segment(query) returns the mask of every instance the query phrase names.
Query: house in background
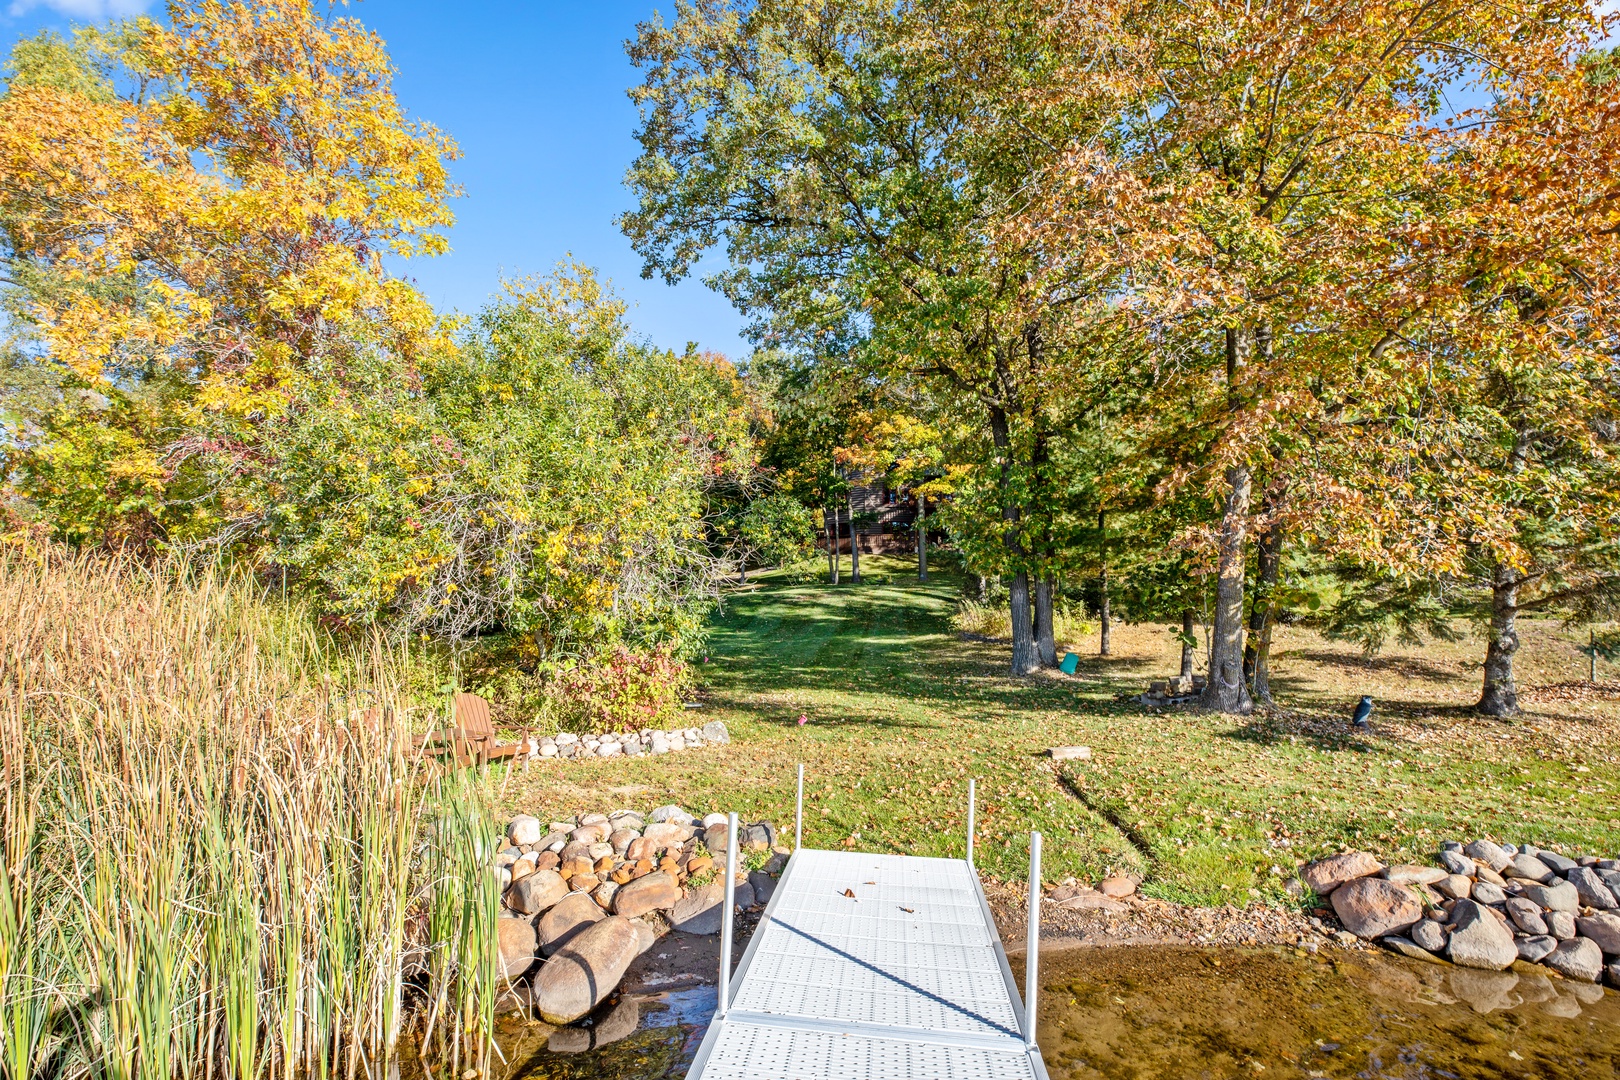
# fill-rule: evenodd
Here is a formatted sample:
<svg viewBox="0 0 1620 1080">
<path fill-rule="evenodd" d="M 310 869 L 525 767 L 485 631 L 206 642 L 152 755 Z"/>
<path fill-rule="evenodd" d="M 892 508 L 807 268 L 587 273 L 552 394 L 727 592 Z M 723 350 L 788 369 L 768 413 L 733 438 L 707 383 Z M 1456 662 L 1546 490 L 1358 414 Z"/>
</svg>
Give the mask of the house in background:
<svg viewBox="0 0 1620 1080">
<path fill-rule="evenodd" d="M 916 496 L 909 491 L 892 487 L 884 476 L 872 476 L 852 484 L 847 501 L 835 508 L 836 551 L 847 554 L 850 550 L 851 514 L 853 510 L 853 534 L 862 554 L 886 554 L 913 553 L 916 549 L 915 523 L 918 510 Z M 824 552 L 829 542 L 824 528 L 818 536 L 817 547 Z"/>
</svg>

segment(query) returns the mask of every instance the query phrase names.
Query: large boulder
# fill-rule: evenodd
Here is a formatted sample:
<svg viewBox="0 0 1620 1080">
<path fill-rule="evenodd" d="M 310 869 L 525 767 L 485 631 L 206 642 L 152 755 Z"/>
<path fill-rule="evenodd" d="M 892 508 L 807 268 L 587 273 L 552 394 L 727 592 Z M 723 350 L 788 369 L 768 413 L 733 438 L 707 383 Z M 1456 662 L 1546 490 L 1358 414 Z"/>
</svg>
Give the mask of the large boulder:
<svg viewBox="0 0 1620 1080">
<path fill-rule="evenodd" d="M 1615 909 L 1618 905 L 1615 894 L 1611 891 L 1603 879 L 1592 869 L 1580 867 L 1569 872 L 1566 881 L 1576 889 L 1580 902 L 1584 905 L 1606 911 Z"/>
<path fill-rule="evenodd" d="M 1439 952 L 1444 949 L 1446 939 L 1445 932 L 1440 923 L 1428 918 L 1420 920 L 1410 928 L 1408 936 L 1413 942 L 1429 952 Z"/>
<path fill-rule="evenodd" d="M 724 888 L 723 882 L 717 881 L 702 887 L 691 890 L 675 904 L 670 917 L 674 929 L 681 932 L 701 935 L 718 934 L 721 928 L 723 908 Z"/>
<path fill-rule="evenodd" d="M 1579 894 L 1575 886 L 1566 881 L 1555 881 L 1547 885 L 1529 884 L 1524 886 L 1523 896 L 1527 899 L 1550 911 L 1573 913 L 1578 910 L 1580 902 Z"/>
<path fill-rule="evenodd" d="M 569 885 L 555 870 L 538 870 L 515 882 L 506 892 L 505 897 L 507 906 L 520 914 L 531 916 L 539 915 L 564 898 L 569 892 Z"/>
<path fill-rule="evenodd" d="M 716 720 L 704 724 L 701 729 L 701 734 L 705 741 L 715 744 L 725 744 L 730 742 L 729 732 L 723 722 Z"/>
<path fill-rule="evenodd" d="M 1476 872 L 1476 866 L 1473 860 L 1462 854 L 1460 850 L 1442 850 L 1439 855 L 1439 860 L 1450 874 L 1473 878 Z"/>
<path fill-rule="evenodd" d="M 1470 896 L 1474 882 L 1471 877 L 1458 874 L 1451 874 L 1435 884 L 1434 888 L 1444 896 L 1454 899 L 1462 899 Z"/>
<path fill-rule="evenodd" d="M 642 837 L 656 849 L 682 844 L 693 835 L 693 829 L 688 825 L 669 822 L 656 822 L 648 825 L 643 831 Z"/>
<path fill-rule="evenodd" d="M 536 818 L 528 815 L 520 815 L 510 820 L 506 834 L 509 841 L 514 845 L 518 846 L 538 844 L 542 837 L 542 830 L 540 821 Z"/>
<path fill-rule="evenodd" d="M 739 850 L 761 852 L 771 850 L 777 845 L 778 837 L 775 826 L 768 822 L 760 822 L 745 826 L 740 829 Z"/>
<path fill-rule="evenodd" d="M 1520 959 L 1532 963 L 1540 962 L 1552 953 L 1559 944 L 1555 938 L 1545 935 L 1523 937 L 1515 940 Z"/>
<path fill-rule="evenodd" d="M 672 823 L 680 825 L 691 825 L 695 820 L 693 816 L 678 806 L 671 804 L 657 808 L 651 812 L 647 820 L 653 823 Z"/>
<path fill-rule="evenodd" d="M 724 821 L 706 826 L 703 835 L 703 844 L 712 853 L 718 856 L 724 854 L 728 849 L 730 844 L 729 827 Z"/>
<path fill-rule="evenodd" d="M 1553 869 L 1554 873 L 1565 874 L 1579 866 L 1577 862 L 1557 853 L 1541 849 L 1537 854 L 1538 859 Z"/>
<path fill-rule="evenodd" d="M 1462 852 L 1476 863 L 1483 865 L 1499 873 L 1511 862 L 1511 857 L 1493 842 L 1486 840 L 1478 840 L 1465 846 Z"/>
<path fill-rule="evenodd" d="M 587 893 L 574 891 L 542 915 L 535 925 L 541 949 L 545 956 L 552 955 L 588 926 L 606 917 L 597 902 Z"/>
<path fill-rule="evenodd" d="M 1620 956 L 1620 916 L 1605 912 L 1589 917 L 1575 919 L 1578 934 L 1595 942 L 1602 952 L 1611 956 Z"/>
<path fill-rule="evenodd" d="M 1518 853 L 1502 871 L 1505 877 L 1533 881 L 1539 883 L 1546 883 L 1555 877 L 1553 870 L 1534 856 Z"/>
<path fill-rule="evenodd" d="M 552 1024 L 568 1024 L 583 1017 L 614 992 L 629 965 L 638 954 L 639 938 L 637 930 L 628 919 L 615 916 L 593 923 L 542 964 L 531 980 L 534 1007 L 543 1019 Z"/>
<path fill-rule="evenodd" d="M 1320 896 L 1328 896 L 1345 883 L 1375 874 L 1383 869 L 1383 864 L 1367 852 L 1351 852 L 1328 857 L 1309 864 L 1301 872 L 1301 877 L 1307 886 Z"/>
<path fill-rule="evenodd" d="M 1368 940 L 1394 935 L 1400 935 L 1424 916 L 1422 904 L 1410 889 L 1379 878 L 1362 877 L 1335 888 L 1331 895 L 1331 903 L 1340 920 L 1351 933 Z"/>
<path fill-rule="evenodd" d="M 1512 934 L 1490 910 L 1471 900 L 1460 900 L 1452 914 L 1454 922 L 1448 941 L 1447 956 L 1456 964 L 1463 967 L 1500 971 L 1510 967 L 1518 957 L 1518 950 Z"/>
<path fill-rule="evenodd" d="M 674 877 L 664 871 L 656 871 L 633 880 L 619 889 L 613 899 L 615 914 L 627 918 L 633 918 L 655 910 L 673 908 L 681 898 L 681 890 Z"/>
<path fill-rule="evenodd" d="M 1519 929 L 1529 935 L 1547 935 L 1548 929 L 1539 906 L 1521 897 L 1507 898 L 1505 905 L 1507 912 Z"/>
<path fill-rule="evenodd" d="M 1597 944 L 1590 939 L 1582 937 L 1559 943 L 1555 949 L 1541 961 L 1569 979 L 1593 983 L 1599 980 L 1603 967 L 1603 954 Z"/>
<path fill-rule="evenodd" d="M 527 972 L 534 964 L 536 948 L 536 935 L 534 927 L 524 918 L 498 918 L 497 923 L 497 938 L 499 957 L 504 977 L 510 981 L 516 980 Z"/>
</svg>

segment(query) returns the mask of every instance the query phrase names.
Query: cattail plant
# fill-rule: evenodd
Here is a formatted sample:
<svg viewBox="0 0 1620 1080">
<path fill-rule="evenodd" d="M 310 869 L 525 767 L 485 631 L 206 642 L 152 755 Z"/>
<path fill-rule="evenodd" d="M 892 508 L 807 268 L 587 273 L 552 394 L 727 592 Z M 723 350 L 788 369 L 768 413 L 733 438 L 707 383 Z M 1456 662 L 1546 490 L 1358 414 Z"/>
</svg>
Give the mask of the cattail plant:
<svg viewBox="0 0 1620 1080">
<path fill-rule="evenodd" d="M 434 1044 L 453 1061 L 487 1062 L 498 971 L 494 938 L 499 886 L 489 868 L 494 841 L 483 780 L 470 774 L 436 778 L 410 751 L 411 703 L 401 689 L 409 657 L 380 639 L 339 643 L 297 607 L 262 599 L 244 577 L 48 552 L 0 556 L 0 748 L 5 789 L 0 798 L 0 1080 L 93 1077 L 122 1080 L 299 1078 L 378 1075 L 400 1055 L 410 1016 L 443 1029 Z"/>
</svg>

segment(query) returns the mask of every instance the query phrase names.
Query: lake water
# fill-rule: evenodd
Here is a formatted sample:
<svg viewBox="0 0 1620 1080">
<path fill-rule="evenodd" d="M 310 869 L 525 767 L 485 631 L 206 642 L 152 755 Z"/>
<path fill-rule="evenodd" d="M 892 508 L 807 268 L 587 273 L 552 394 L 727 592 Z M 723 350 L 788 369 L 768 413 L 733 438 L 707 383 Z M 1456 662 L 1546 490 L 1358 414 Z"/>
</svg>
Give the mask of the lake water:
<svg viewBox="0 0 1620 1080">
<path fill-rule="evenodd" d="M 1417 962 L 1379 952 L 1202 949 L 1190 947 L 1116 947 L 1054 950 L 1044 953 L 1039 1038 L 1052 1080 L 1211 1080 L 1333 1077 L 1403 1080 L 1620 1080 L 1620 994 L 1549 978 L 1538 971 L 1489 973 Z M 685 1075 L 715 1004 L 713 987 L 623 998 L 597 1016 L 590 1027 L 556 1029 L 504 1019 L 500 1036 L 509 1064 L 492 1069 L 495 1080 L 677 1080 Z"/>
</svg>

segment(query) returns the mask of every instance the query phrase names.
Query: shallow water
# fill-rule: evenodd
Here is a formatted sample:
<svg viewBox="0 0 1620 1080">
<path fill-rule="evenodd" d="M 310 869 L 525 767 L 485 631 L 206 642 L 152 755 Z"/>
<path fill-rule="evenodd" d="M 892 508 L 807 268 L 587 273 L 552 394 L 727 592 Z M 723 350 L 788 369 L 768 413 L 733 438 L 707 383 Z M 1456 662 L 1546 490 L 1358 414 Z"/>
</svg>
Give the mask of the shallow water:
<svg viewBox="0 0 1620 1080">
<path fill-rule="evenodd" d="M 509 1064 L 495 1064 L 490 1073 L 499 1080 L 671 1080 L 685 1076 L 717 1002 L 714 986 L 700 986 L 657 993 L 619 996 L 581 1024 L 558 1028 L 538 1022 L 527 1022 L 510 1017 L 498 1021 L 497 1042 Z"/>
<path fill-rule="evenodd" d="M 1071 949 L 1044 955 L 1038 1037 L 1052 1080 L 1293 1077 L 1418 1078 L 1620 1078 L 1620 994 L 1557 980 L 1538 973 L 1486 972 L 1423 963 L 1380 953 L 1325 952 L 1318 956 L 1282 949 L 1119 948 Z"/>
<path fill-rule="evenodd" d="M 1208 1080 L 1327 1077 L 1378 1080 L 1479 1080 L 1486 1078 L 1612 1080 L 1620 1079 L 1620 995 L 1531 973 L 1490 973 L 1417 962 L 1381 953 L 1327 951 L 1317 956 L 1280 948 L 1240 950 L 1181 947 L 1074 948 L 1044 953 L 1039 1039 L 1052 1080 Z M 685 1075 L 715 1004 L 714 987 L 623 997 L 582 1026 L 561 1028 L 507 1018 L 501 1022 L 500 1043 L 509 1063 L 492 1069 L 494 1080 L 677 1080 Z"/>
</svg>

